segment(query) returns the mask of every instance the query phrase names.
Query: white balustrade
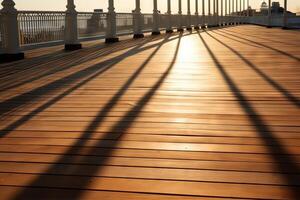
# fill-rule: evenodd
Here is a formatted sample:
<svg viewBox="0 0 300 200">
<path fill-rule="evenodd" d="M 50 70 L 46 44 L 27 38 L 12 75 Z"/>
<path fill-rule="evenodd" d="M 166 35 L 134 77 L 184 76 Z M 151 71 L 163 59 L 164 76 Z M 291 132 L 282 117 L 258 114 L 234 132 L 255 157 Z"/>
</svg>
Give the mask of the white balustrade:
<svg viewBox="0 0 300 200">
<path fill-rule="evenodd" d="M 75 9 L 75 7 L 74 0 L 68 0 L 66 13 L 65 32 L 65 49 L 68 50 L 74 50 L 81 49 L 82 47 L 78 40 L 77 18 L 77 12 Z"/>
<path fill-rule="evenodd" d="M 114 4 L 114 0 L 109 0 L 108 2 L 109 4 L 107 16 L 107 23 L 106 38 L 105 42 L 107 43 L 111 43 L 118 42 L 119 40 L 119 38 L 117 36 L 117 32 L 116 27 L 117 29 L 116 18 L 116 14 Z"/>
<path fill-rule="evenodd" d="M 158 9 L 157 0 L 153 0 L 153 22 L 152 35 L 158 35 L 160 34 L 159 25 L 159 13 Z"/>
<path fill-rule="evenodd" d="M 183 27 L 183 23 L 182 8 L 182 0 L 178 0 L 178 18 L 179 18 L 178 20 L 179 24 L 177 30 L 177 31 L 182 32 L 184 30 Z"/>
<path fill-rule="evenodd" d="M 141 11 L 140 2 L 140 0 L 137 0 L 135 1 L 136 7 L 133 14 L 134 14 L 134 38 L 143 38 L 144 36 L 143 31 L 142 33 L 143 25 L 143 19 Z"/>
<path fill-rule="evenodd" d="M 72 50 L 81 48 L 79 41 L 87 39 L 101 38 L 105 38 L 107 42 L 114 42 L 118 41 L 118 35 L 133 34 L 135 38 L 144 37 L 143 32 L 152 32 L 152 34 L 160 34 L 160 30 L 165 30 L 170 34 L 175 27 L 179 31 L 183 31 L 184 26 L 189 30 L 193 25 L 197 30 L 200 23 L 202 28 L 210 27 L 218 25 L 226 25 L 234 23 L 245 22 L 268 26 L 281 26 L 286 29 L 290 26 L 299 27 L 299 17 L 288 16 L 287 11 L 287 0 L 284 1 L 284 16 L 278 16 L 271 16 L 270 7 L 268 16 L 261 16 L 249 17 L 249 0 L 247 0 L 247 10 L 245 10 L 246 0 L 208 0 L 206 5 L 206 0 L 202 0 L 202 13 L 200 18 L 199 13 L 199 9 L 198 0 L 195 0 L 195 12 L 193 16 L 191 13 L 191 7 L 190 0 L 187 1 L 187 15 L 182 15 L 182 0 L 178 0 L 178 14 L 172 15 L 171 4 L 173 0 L 167 0 L 167 14 L 160 14 L 158 10 L 157 0 L 153 0 L 153 14 L 145 14 L 141 12 L 140 0 L 135 0 L 136 6 L 135 10 L 131 13 L 115 13 L 114 0 L 109 0 L 108 13 L 98 11 L 92 12 L 77 12 L 75 9 L 74 0 L 68 0 L 67 9 L 65 12 L 51 11 L 16 11 L 14 0 L 2 0 L 3 9 L 0 12 L 0 61 L 7 60 L 21 59 L 25 56 L 20 50 L 21 48 L 44 45 L 51 43 L 65 43 L 66 49 Z M 207 14 L 205 8 L 209 8 Z M 269 5 L 271 5 L 271 0 L 269 0 Z M 221 7 L 219 9 L 219 2 Z"/>
<path fill-rule="evenodd" d="M 15 4 L 13 0 L 4 0 L 2 3 L 3 9 L 0 11 L 1 15 L 1 27 L 0 25 L 1 31 L 1 47 L 0 58 L 0 62 L 5 62 L 10 61 L 19 60 L 24 58 L 24 53 L 21 52 L 19 43 L 18 28 L 18 24 L 17 17 L 18 13 L 16 9 L 15 8 Z"/>
</svg>

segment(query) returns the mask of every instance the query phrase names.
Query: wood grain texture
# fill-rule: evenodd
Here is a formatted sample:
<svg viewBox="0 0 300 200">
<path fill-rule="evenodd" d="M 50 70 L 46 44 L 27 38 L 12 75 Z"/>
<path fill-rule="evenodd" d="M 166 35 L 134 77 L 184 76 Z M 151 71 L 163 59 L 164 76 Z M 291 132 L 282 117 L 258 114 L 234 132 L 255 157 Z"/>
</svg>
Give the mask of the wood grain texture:
<svg viewBox="0 0 300 200">
<path fill-rule="evenodd" d="M 181 34 L 150 36 L 137 40 L 125 39 L 117 44 L 107 45 L 100 42 L 85 42 L 84 49 L 74 52 L 63 52 L 60 46 L 26 51 L 27 58 L 22 61 L 0 65 L 0 200 L 46 199 L 88 200 L 101 199 L 118 200 L 122 199 L 139 200 L 262 199 L 300 199 L 300 31 L 273 29 L 247 25 Z"/>
</svg>

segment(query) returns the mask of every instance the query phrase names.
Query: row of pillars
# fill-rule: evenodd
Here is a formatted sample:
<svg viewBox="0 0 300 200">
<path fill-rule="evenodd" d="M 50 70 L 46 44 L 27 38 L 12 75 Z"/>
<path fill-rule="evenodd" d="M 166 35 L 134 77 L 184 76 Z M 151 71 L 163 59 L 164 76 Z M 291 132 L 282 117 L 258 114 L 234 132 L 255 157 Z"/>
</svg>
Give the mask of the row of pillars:
<svg viewBox="0 0 300 200">
<path fill-rule="evenodd" d="M 4 52 L 0 53 L 0 61 L 3 60 L 7 61 L 23 59 L 25 54 L 20 51 L 18 32 L 18 24 L 17 17 L 18 13 L 15 7 L 14 0 L 3 0 L 2 4 L 3 8 L 0 12 L 2 17 L 2 22 L 4 33 Z M 66 12 L 65 35 L 65 50 L 75 50 L 83 48 L 78 39 L 77 18 L 77 14 L 76 7 L 73 0 L 67 0 Z M 242 13 L 242 2 L 244 2 L 244 9 L 246 0 L 221 0 L 221 9 L 219 9 L 219 0 L 212 0 L 208 0 L 208 16 L 214 16 L 219 17 L 219 10 L 221 10 L 221 17 L 231 15 L 237 15 L 238 12 Z M 106 37 L 106 43 L 119 42 L 117 35 L 116 14 L 114 4 L 114 0 L 108 0 L 107 26 Z M 143 30 L 143 21 L 144 21 L 141 10 L 140 0 L 135 0 L 136 7 L 133 14 L 134 16 L 134 38 L 140 38 L 144 37 Z M 187 10 L 188 22 L 184 23 L 181 16 L 182 14 L 182 0 L 178 0 L 178 4 L 179 26 L 177 27 L 177 31 L 183 31 L 184 25 L 188 31 L 192 29 L 191 3 L 191 0 L 187 0 Z M 153 0 L 153 20 L 152 35 L 156 35 L 160 34 L 159 19 L 159 13 L 157 0 Z M 219 19 L 217 24 L 211 24 L 206 22 L 205 17 L 206 16 L 205 9 L 205 0 L 202 0 L 202 17 L 203 21 L 193 25 L 195 29 L 204 28 L 214 25 L 220 25 Z M 172 23 L 171 0 L 167 0 L 167 4 L 168 24 L 166 28 L 166 33 L 172 33 L 173 31 Z M 199 10 L 198 0 L 195 0 L 195 15 L 199 16 Z M 269 0 L 269 20 L 271 20 L 271 0 Z M 213 13 L 211 13 L 211 1 L 213 2 Z M 286 14 L 286 10 L 287 0 L 285 0 L 285 16 Z M 247 0 L 247 11 L 249 7 L 249 0 Z M 238 1 L 240 6 L 238 9 Z M 249 15 L 248 11 L 247 15 Z"/>
</svg>

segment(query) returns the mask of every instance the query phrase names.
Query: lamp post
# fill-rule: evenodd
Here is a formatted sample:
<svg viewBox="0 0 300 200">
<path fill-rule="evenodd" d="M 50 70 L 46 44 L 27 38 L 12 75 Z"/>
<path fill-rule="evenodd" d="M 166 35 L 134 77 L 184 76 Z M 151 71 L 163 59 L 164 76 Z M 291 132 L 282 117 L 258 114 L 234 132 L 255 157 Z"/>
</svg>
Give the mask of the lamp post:
<svg viewBox="0 0 300 200">
<path fill-rule="evenodd" d="M 172 20 L 171 5 L 171 0 L 169 0 L 167 1 L 167 5 L 168 11 L 167 9 L 168 19 L 168 23 L 166 31 L 168 33 L 173 33 Z"/>
<path fill-rule="evenodd" d="M 117 32 L 116 21 L 116 14 L 114 6 L 114 0 L 109 0 L 109 4 L 107 16 L 107 26 L 106 37 L 105 42 L 107 43 L 111 43 L 118 42 L 119 40 L 116 33 Z"/>
<path fill-rule="evenodd" d="M 13 0 L 4 0 L 2 3 L 3 8 L 0 12 L 2 17 L 2 20 L 0 24 L 0 28 L 2 29 L 3 38 L 2 39 L 3 52 L 0 52 L 0 62 L 9 62 L 24 59 L 24 53 L 21 52 L 19 42 L 19 33 L 17 17 L 17 11 L 14 6 L 15 6 L 15 4 Z"/>
<path fill-rule="evenodd" d="M 143 31 L 142 33 L 143 22 L 142 24 L 143 20 L 143 17 L 141 13 L 140 0 L 136 0 L 135 3 L 136 7 L 133 14 L 134 16 L 134 36 L 132 37 L 137 38 L 143 38 L 144 36 Z"/>
</svg>

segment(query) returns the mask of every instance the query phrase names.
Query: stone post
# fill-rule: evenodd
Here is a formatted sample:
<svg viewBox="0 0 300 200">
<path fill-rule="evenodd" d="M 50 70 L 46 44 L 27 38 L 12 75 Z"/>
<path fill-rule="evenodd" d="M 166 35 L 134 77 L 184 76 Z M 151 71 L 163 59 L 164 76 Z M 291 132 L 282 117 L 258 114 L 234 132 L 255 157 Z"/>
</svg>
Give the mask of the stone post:
<svg viewBox="0 0 300 200">
<path fill-rule="evenodd" d="M 66 19 L 65 26 L 65 50 L 77 50 L 82 48 L 82 45 L 79 43 L 78 38 L 77 18 L 77 12 L 75 9 L 76 7 L 74 3 L 74 0 L 68 0 L 66 8 L 67 8 L 66 12 L 66 16 L 65 21 Z"/>
<path fill-rule="evenodd" d="M 116 33 L 117 33 L 116 20 L 116 14 L 114 6 L 114 0 L 109 0 L 109 4 L 107 16 L 107 25 L 106 38 L 105 42 L 107 43 L 111 43 L 118 42 L 119 40 Z"/>
<path fill-rule="evenodd" d="M 142 33 L 143 25 L 143 17 L 141 12 L 140 1 L 141 0 L 136 0 L 135 3 L 136 7 L 133 14 L 134 16 L 133 15 L 134 23 L 134 36 L 132 37 L 137 38 L 143 38 L 144 36 L 143 31 Z"/>
<path fill-rule="evenodd" d="M 21 52 L 19 42 L 19 33 L 17 17 L 18 13 L 14 6 L 15 6 L 15 4 L 13 0 L 4 0 L 2 3 L 3 8 L 0 12 L 2 17 L 2 22 L 1 20 L 0 25 L 2 36 L 2 48 L 0 52 L 0 63 L 3 62 L 9 62 L 24 59 L 24 53 Z"/>
</svg>

